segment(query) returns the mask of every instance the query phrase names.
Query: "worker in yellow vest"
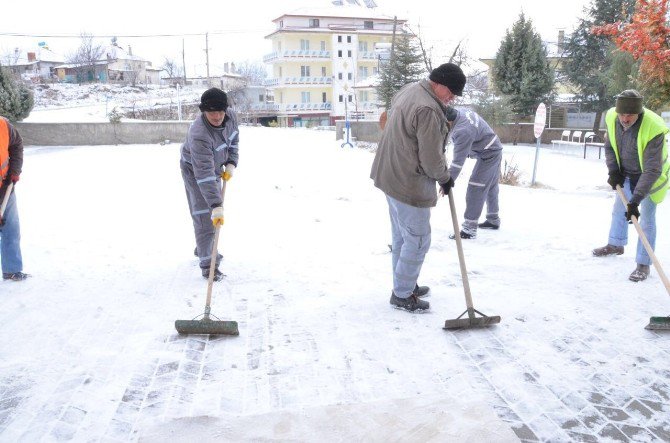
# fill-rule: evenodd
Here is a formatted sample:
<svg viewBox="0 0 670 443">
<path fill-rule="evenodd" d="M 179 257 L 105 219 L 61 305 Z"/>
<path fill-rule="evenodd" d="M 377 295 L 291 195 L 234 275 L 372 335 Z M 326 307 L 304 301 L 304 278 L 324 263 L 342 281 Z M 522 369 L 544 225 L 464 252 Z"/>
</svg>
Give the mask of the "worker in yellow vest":
<svg viewBox="0 0 670 443">
<path fill-rule="evenodd" d="M 10 183 L 16 184 L 22 171 L 23 157 L 23 144 L 22 139 L 17 130 L 4 118 L 0 116 L 0 209 L 6 201 L 5 211 L 0 214 L 0 259 L 3 276 L 3 280 L 18 281 L 25 280 L 29 275 L 22 272 L 23 266 L 20 244 L 20 232 L 18 211 L 14 189 L 8 193 Z"/>
<path fill-rule="evenodd" d="M 628 221 L 635 215 L 653 250 L 656 239 L 656 225 L 655 216 L 657 203 L 662 202 L 668 189 L 668 173 L 670 166 L 667 147 L 666 134 L 670 131 L 661 117 L 643 106 L 643 98 L 638 91 L 630 89 L 624 91 L 616 97 L 616 106 L 608 111 L 605 118 L 607 129 L 604 146 L 609 174 L 608 182 L 615 190 L 617 185 L 621 186 L 629 202 L 626 208 L 619 198 L 615 198 L 607 246 L 592 250 L 593 255 L 598 257 L 623 254 L 628 234 Z M 651 260 L 641 241 L 637 241 L 636 268 L 628 278 L 635 283 L 644 280 L 649 276 Z"/>
</svg>

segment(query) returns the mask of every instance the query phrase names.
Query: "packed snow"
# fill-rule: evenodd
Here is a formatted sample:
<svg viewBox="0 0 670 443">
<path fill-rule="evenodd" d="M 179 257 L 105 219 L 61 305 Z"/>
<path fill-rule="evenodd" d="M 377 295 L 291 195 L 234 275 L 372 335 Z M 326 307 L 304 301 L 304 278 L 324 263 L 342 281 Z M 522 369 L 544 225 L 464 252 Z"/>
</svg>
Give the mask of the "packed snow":
<svg viewBox="0 0 670 443">
<path fill-rule="evenodd" d="M 465 311 L 465 301 L 448 202 L 444 197 L 432 212 L 432 243 L 418 283 L 431 286 L 430 311 L 420 315 L 392 309 L 388 211 L 384 196 L 369 180 L 372 149 L 341 148 L 333 132 L 283 128 L 241 127 L 240 165 L 226 191 L 224 224 L 220 245 L 226 279 L 215 284 L 211 311 L 220 318 L 239 322 L 239 337 L 178 336 L 173 322 L 202 314 L 207 287 L 193 255 L 194 237 L 178 166 L 179 144 L 61 147 L 26 146 L 24 172 L 16 189 L 21 219 L 23 253 L 28 281 L 0 283 L 0 317 L 6 337 L 0 344 L 0 441 L 230 441 L 271 439 L 302 441 L 593 441 L 670 441 L 669 334 L 644 330 L 650 316 L 670 314 L 670 298 L 655 270 L 647 281 L 635 284 L 626 278 L 634 268 L 635 230 L 622 257 L 593 258 L 590 250 L 606 243 L 614 194 L 606 183 L 606 167 L 595 151 L 556 152 L 545 146 L 539 152 L 536 187 L 529 187 L 537 148 L 505 145 L 504 159 L 522 172 L 522 186 L 500 186 L 501 230 L 479 231 L 477 239 L 462 242 L 475 308 L 487 315 L 501 315 L 501 324 L 484 329 L 444 331 L 442 325 Z M 659 205 L 657 251 L 660 263 L 670 265 L 670 236 L 663 234 L 670 203 Z M 467 178 L 475 161 L 469 160 L 454 189 L 458 217 L 462 218 Z"/>
</svg>

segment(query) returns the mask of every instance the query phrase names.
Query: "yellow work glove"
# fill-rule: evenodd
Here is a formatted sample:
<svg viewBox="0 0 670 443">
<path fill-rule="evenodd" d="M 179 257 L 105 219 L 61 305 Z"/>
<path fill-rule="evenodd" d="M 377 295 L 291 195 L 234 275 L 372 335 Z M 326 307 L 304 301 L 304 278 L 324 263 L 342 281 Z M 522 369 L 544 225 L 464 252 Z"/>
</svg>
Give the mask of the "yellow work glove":
<svg viewBox="0 0 670 443">
<path fill-rule="evenodd" d="M 236 168 L 234 164 L 230 163 L 226 165 L 225 170 L 222 174 L 222 176 L 223 180 L 228 181 L 231 179 Z"/>
<path fill-rule="evenodd" d="M 211 217 L 212 223 L 214 227 L 222 226 L 224 223 L 223 207 L 219 206 L 212 209 Z"/>
</svg>

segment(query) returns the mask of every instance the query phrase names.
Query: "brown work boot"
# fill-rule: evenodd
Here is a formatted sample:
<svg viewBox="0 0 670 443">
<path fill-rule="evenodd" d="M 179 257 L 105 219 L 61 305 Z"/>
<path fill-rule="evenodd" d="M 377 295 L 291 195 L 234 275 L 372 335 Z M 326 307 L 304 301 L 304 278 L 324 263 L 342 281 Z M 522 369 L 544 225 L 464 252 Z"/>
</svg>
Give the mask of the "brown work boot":
<svg viewBox="0 0 670 443">
<path fill-rule="evenodd" d="M 593 256 L 600 257 L 605 256 L 616 255 L 620 255 L 624 253 L 624 246 L 616 246 L 608 244 L 606 246 L 594 249 L 592 252 Z"/>
<path fill-rule="evenodd" d="M 629 280 L 635 282 L 639 282 L 645 280 L 649 276 L 650 270 L 650 266 L 648 265 L 637 264 L 636 269 L 629 275 Z"/>
</svg>

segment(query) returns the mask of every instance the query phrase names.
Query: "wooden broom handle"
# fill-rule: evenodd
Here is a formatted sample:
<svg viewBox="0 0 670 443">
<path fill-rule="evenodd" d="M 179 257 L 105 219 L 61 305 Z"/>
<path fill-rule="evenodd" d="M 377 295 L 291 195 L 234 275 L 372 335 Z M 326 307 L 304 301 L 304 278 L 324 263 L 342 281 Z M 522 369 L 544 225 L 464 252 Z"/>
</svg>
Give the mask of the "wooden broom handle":
<svg viewBox="0 0 670 443">
<path fill-rule="evenodd" d="M 7 188 L 1 205 L 0 206 L 0 220 L 4 217 L 4 213 L 11 193 L 13 188 L 14 184 L 13 182 L 10 182 Z"/>
<path fill-rule="evenodd" d="M 638 233 L 639 237 L 652 261 L 656 270 L 662 281 L 669 296 L 670 294 L 670 282 L 664 272 L 651 246 L 638 221 L 636 216 L 631 216 L 630 218 Z M 616 191 L 624 205 L 627 209 L 628 201 L 624 194 L 620 185 L 616 185 Z"/>
</svg>

